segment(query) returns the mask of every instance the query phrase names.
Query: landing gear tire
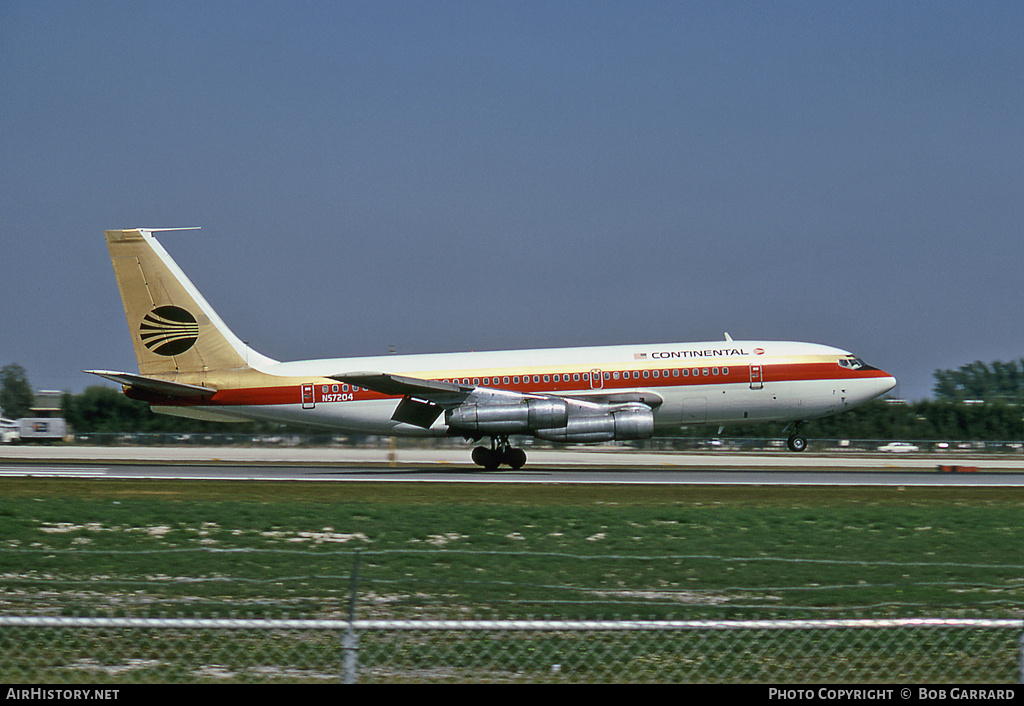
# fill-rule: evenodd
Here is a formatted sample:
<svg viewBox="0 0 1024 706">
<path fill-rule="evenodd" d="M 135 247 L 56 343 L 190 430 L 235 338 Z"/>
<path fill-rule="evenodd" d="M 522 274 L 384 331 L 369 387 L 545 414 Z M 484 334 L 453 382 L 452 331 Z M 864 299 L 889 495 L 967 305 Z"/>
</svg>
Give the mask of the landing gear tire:
<svg viewBox="0 0 1024 706">
<path fill-rule="evenodd" d="M 502 454 L 502 462 L 514 470 L 518 470 L 525 465 L 527 458 L 525 452 L 521 449 L 508 447 Z"/>
<path fill-rule="evenodd" d="M 507 438 L 502 437 L 494 440 L 491 449 L 481 445 L 473 449 L 471 456 L 474 463 L 488 470 L 496 470 L 502 463 L 516 471 L 525 465 L 527 458 L 525 452 L 521 449 L 510 447 Z"/>
<path fill-rule="evenodd" d="M 501 454 L 497 451 L 480 446 L 473 449 L 471 457 L 474 463 L 488 470 L 496 470 L 499 466 L 501 462 Z"/>
<path fill-rule="evenodd" d="M 787 445 L 790 450 L 794 452 L 803 452 L 807 447 L 807 439 L 801 435 L 795 434 L 788 438 Z"/>
</svg>

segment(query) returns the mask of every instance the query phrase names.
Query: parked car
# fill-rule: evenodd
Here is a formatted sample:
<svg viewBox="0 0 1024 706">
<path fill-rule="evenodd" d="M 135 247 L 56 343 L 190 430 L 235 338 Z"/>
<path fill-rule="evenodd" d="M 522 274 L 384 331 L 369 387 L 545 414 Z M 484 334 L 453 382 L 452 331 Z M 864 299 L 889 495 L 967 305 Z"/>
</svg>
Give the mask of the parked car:
<svg viewBox="0 0 1024 706">
<path fill-rule="evenodd" d="M 878 450 L 883 452 L 898 453 L 910 453 L 920 451 L 919 447 L 913 444 L 905 442 L 892 442 L 878 447 Z"/>
</svg>

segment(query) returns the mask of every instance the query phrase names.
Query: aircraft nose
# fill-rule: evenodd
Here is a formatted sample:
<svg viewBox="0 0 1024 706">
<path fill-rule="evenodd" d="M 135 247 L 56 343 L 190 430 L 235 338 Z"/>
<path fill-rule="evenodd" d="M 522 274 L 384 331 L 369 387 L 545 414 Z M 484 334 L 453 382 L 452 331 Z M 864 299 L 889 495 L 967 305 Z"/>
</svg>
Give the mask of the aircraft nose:
<svg viewBox="0 0 1024 706">
<path fill-rule="evenodd" d="M 896 385 L 898 381 L 894 376 L 887 374 L 886 375 L 877 379 L 877 391 L 874 396 L 880 396 L 893 389 Z"/>
</svg>

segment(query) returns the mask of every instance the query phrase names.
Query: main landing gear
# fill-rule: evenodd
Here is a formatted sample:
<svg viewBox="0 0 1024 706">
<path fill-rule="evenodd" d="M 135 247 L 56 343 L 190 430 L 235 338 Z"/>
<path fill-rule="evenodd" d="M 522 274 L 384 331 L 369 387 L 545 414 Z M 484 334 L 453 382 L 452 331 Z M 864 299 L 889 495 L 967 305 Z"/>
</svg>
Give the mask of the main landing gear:
<svg viewBox="0 0 1024 706">
<path fill-rule="evenodd" d="M 491 448 L 479 446 L 472 450 L 472 461 L 488 470 L 495 470 L 502 464 L 506 465 L 514 470 L 518 470 L 525 465 L 527 458 L 525 452 L 521 449 L 511 447 L 507 436 L 492 437 Z"/>
<path fill-rule="evenodd" d="M 788 438 L 787 441 L 787 445 L 790 450 L 794 452 L 803 452 L 807 447 L 807 439 L 800 433 L 802 422 L 797 422 L 794 426 L 794 430 Z"/>
</svg>

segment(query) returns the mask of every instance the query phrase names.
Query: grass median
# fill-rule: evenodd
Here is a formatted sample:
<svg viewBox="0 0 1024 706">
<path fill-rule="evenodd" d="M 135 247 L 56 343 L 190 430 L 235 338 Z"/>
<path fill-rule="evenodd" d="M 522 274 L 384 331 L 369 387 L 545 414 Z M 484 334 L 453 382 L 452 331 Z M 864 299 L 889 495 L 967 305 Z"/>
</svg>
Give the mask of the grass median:
<svg viewBox="0 0 1024 706">
<path fill-rule="evenodd" d="M 309 483 L 9 478 L 0 480 L 0 610 L 9 614 L 64 614 L 334 617 L 347 615 L 354 586 L 357 617 L 642 617 L 647 618 L 948 616 L 1019 617 L 1024 613 L 1024 552 L 1019 541 L 1024 524 L 1024 489 L 946 488 L 447 484 Z"/>
</svg>

